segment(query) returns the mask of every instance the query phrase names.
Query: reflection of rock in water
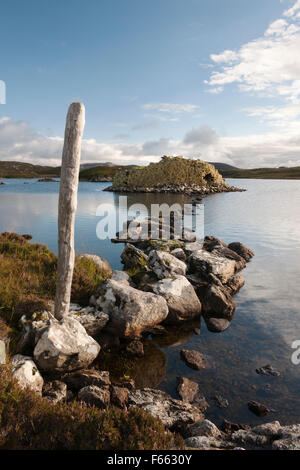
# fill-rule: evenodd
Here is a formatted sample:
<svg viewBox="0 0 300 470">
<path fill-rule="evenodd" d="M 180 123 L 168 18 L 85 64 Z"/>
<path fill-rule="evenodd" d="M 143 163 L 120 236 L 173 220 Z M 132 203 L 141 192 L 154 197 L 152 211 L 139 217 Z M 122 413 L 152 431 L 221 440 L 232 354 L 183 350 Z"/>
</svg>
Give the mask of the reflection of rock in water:
<svg viewBox="0 0 300 470">
<path fill-rule="evenodd" d="M 201 318 L 191 322 L 186 322 L 185 324 L 177 326 L 166 326 L 166 334 L 162 336 L 155 336 L 152 338 L 153 342 L 160 346 L 164 348 L 169 347 L 174 347 L 179 346 L 185 343 L 192 338 L 197 335 L 201 325 Z"/>
<path fill-rule="evenodd" d="M 118 353 L 100 353 L 99 357 L 97 361 L 97 366 L 102 370 L 109 370 L 113 379 L 118 379 L 121 377 L 128 376 L 134 379 L 137 388 L 156 387 L 160 384 L 165 377 L 166 374 L 167 358 L 163 351 L 157 348 L 155 344 L 152 341 L 146 340 L 144 344 L 144 349 L 145 355 L 141 358 L 132 358 L 126 353 L 121 351 Z"/>
</svg>

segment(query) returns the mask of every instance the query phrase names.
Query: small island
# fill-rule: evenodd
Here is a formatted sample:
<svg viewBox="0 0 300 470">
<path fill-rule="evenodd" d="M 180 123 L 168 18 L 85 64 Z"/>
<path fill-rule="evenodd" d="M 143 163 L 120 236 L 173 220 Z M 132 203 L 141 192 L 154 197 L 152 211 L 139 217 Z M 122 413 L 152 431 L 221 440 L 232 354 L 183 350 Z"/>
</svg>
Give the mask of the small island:
<svg viewBox="0 0 300 470">
<path fill-rule="evenodd" d="M 228 185 L 216 168 L 212 165 L 201 160 L 185 158 L 181 156 L 173 157 L 167 156 L 163 156 L 159 163 L 151 163 L 145 167 L 138 167 L 130 169 L 126 169 L 116 173 L 114 177 L 112 186 L 106 188 L 106 191 L 124 192 L 153 193 L 173 193 L 196 194 L 204 195 L 223 192 L 238 191 L 244 190 Z"/>
</svg>

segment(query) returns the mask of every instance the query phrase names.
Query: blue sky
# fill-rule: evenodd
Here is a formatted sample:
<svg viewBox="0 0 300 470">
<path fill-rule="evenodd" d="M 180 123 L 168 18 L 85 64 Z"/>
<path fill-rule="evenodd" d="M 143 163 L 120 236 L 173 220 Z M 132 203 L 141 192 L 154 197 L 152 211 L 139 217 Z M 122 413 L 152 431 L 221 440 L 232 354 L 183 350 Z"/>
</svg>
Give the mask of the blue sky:
<svg viewBox="0 0 300 470">
<path fill-rule="evenodd" d="M 25 161 L 44 164 L 59 164 L 66 111 L 72 101 L 83 101 L 86 107 L 86 126 L 82 157 L 84 161 L 113 161 L 117 163 L 143 163 L 156 160 L 163 154 L 182 154 L 214 161 L 226 161 L 241 167 L 288 165 L 300 164 L 300 70 L 298 57 L 300 48 L 300 2 L 293 0 L 145 0 L 29 0 L 3 0 L 1 4 L 1 46 L 0 79 L 6 83 L 6 104 L 0 104 L 0 159 Z"/>
</svg>

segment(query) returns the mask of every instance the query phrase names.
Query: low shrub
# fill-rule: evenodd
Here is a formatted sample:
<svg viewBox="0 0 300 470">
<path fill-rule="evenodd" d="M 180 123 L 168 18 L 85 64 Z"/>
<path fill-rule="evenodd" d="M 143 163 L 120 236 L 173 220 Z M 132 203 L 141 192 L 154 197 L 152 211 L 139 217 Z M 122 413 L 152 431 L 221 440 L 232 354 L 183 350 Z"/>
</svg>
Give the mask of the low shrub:
<svg viewBox="0 0 300 470">
<path fill-rule="evenodd" d="M 135 450 L 157 450 L 183 448 L 183 441 L 181 437 L 166 430 L 161 422 L 138 408 L 132 408 L 128 411 L 124 411 L 114 408 L 110 408 L 104 411 L 76 402 L 69 404 L 65 403 L 53 404 L 31 392 L 20 388 L 12 378 L 8 367 L 2 366 L 0 370 L 0 450 L 7 450 Z"/>
<path fill-rule="evenodd" d="M 5 232 L 0 235 L 0 317 L 5 320 L 8 325 L 16 327 L 22 314 L 29 317 L 34 313 L 42 311 L 46 309 L 49 301 L 54 299 L 56 287 L 57 269 L 57 257 L 46 246 L 29 242 L 26 236 Z M 101 271 L 90 259 L 76 258 L 72 289 L 72 301 L 83 305 L 87 305 L 90 297 L 103 278 Z"/>
</svg>

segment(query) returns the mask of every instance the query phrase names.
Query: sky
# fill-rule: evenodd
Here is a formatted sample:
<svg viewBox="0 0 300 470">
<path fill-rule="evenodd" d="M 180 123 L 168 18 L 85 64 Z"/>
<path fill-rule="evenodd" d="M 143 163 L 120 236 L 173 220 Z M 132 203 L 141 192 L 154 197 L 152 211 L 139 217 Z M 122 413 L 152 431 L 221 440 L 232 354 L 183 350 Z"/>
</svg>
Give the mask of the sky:
<svg viewBox="0 0 300 470">
<path fill-rule="evenodd" d="M 1 19 L 0 40 L 0 160 L 13 160 L 45 165 L 60 165 L 66 113 L 70 102 L 82 101 L 86 108 L 86 124 L 82 149 L 82 162 L 112 162 L 118 164 L 144 164 L 159 160 L 162 155 L 181 155 L 211 161 L 221 161 L 243 168 L 286 166 L 300 166 L 300 0 L 36 0 L 2 0 L 0 8 Z"/>
</svg>

